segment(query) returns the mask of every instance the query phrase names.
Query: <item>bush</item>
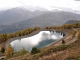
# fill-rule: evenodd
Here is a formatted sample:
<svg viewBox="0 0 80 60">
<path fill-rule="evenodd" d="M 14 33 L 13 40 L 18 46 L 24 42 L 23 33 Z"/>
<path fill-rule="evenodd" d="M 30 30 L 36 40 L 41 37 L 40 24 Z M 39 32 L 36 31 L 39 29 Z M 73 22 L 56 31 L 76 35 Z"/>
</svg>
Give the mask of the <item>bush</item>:
<svg viewBox="0 0 80 60">
<path fill-rule="evenodd" d="M 21 52 L 20 50 L 20 55 L 24 55 L 27 51 L 26 52 L 25 48 L 22 48 Z"/>
<path fill-rule="evenodd" d="M 76 33 L 77 33 L 75 29 L 72 33 L 72 38 L 75 37 Z"/>
<path fill-rule="evenodd" d="M 65 44 L 65 42 L 66 41 L 62 40 L 62 44 Z"/>
<path fill-rule="evenodd" d="M 1 48 L 1 53 L 4 53 L 5 51 L 4 47 Z"/>
<path fill-rule="evenodd" d="M 31 51 L 31 54 L 35 54 L 40 52 L 40 50 L 35 47 L 33 47 Z"/>
<path fill-rule="evenodd" d="M 11 45 L 9 45 L 5 52 L 5 56 L 8 57 L 12 57 L 14 49 L 13 51 L 13 49 Z"/>
</svg>

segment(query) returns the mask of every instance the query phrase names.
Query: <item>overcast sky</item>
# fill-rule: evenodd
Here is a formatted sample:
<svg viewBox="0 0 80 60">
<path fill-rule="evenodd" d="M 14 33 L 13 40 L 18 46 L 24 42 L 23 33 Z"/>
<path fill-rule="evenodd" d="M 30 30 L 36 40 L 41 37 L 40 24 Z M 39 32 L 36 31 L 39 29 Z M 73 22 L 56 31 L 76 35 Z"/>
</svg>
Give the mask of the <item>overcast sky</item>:
<svg viewBox="0 0 80 60">
<path fill-rule="evenodd" d="M 78 0 L 0 0 L 0 10 L 12 8 L 17 7 L 25 7 L 25 8 L 29 6 L 38 7 L 47 8 L 45 9 L 52 10 L 57 8 L 61 9 L 63 9 L 67 10 L 65 9 L 70 10 L 75 10 L 80 11 L 80 1 Z"/>
</svg>

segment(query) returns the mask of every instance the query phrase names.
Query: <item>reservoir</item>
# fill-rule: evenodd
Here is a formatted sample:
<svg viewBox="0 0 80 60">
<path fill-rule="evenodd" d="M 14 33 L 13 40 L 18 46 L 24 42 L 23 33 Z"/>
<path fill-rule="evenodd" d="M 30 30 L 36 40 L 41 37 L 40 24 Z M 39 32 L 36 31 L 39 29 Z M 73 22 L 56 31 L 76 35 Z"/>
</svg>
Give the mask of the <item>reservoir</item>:
<svg viewBox="0 0 80 60">
<path fill-rule="evenodd" d="M 20 51 L 23 47 L 27 50 L 25 51 L 31 51 L 32 50 L 32 46 L 33 47 L 41 48 L 49 45 L 59 40 L 64 37 L 64 33 L 60 32 L 52 31 L 40 31 L 40 32 L 32 36 L 19 39 L 16 39 L 10 42 L 9 41 L 7 45 L 11 44 L 11 45 L 14 49 L 16 51 Z"/>
</svg>

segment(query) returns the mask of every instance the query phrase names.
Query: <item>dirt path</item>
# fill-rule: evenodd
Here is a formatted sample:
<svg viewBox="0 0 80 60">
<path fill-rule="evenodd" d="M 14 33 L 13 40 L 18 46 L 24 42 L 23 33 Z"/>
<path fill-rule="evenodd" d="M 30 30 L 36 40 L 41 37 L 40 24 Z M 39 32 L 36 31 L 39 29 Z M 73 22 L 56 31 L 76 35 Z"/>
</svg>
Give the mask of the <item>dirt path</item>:
<svg viewBox="0 0 80 60">
<path fill-rule="evenodd" d="M 72 43 L 76 41 L 77 40 L 78 32 L 76 29 L 77 32 L 74 38 L 65 44 L 67 45 Z"/>
</svg>

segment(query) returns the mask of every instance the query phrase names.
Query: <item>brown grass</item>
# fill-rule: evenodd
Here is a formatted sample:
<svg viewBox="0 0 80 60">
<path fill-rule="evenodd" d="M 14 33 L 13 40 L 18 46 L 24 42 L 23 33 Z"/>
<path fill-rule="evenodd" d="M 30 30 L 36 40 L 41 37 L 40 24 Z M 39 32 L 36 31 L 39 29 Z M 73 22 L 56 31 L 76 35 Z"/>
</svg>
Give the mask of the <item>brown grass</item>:
<svg viewBox="0 0 80 60">
<path fill-rule="evenodd" d="M 45 47 L 41 49 L 40 48 L 41 52 L 33 55 L 30 55 L 30 53 L 26 53 L 25 55 L 21 56 L 12 57 L 12 58 L 6 60 L 71 60 L 72 59 L 72 60 L 78 60 L 80 57 L 79 57 L 80 56 L 80 40 L 76 40 L 77 41 L 69 45 L 66 45 L 65 47 L 57 46 L 57 47 L 54 46 L 56 44 L 53 44 L 47 47 Z M 71 40 L 73 40 L 71 38 L 65 38 L 65 40 L 67 42 Z M 67 32 L 68 31 L 69 35 L 72 36 L 70 35 L 72 33 L 71 31 L 73 30 L 69 30 L 69 31 L 68 30 L 65 30 Z M 59 43 L 61 45 L 61 41 L 60 41 L 57 44 Z M 64 50 L 63 48 L 65 48 Z M 65 47 L 66 47 L 66 48 Z M 55 49 L 56 48 L 56 49 Z"/>
<path fill-rule="evenodd" d="M 69 45 L 69 48 L 65 49 L 65 50 L 61 50 L 62 51 L 48 52 L 50 48 L 48 48 L 46 49 L 46 48 L 44 49 L 45 50 L 39 53 L 34 55 L 30 55 L 30 53 L 28 53 L 22 56 L 18 56 L 18 57 L 11 58 L 7 60 L 69 60 L 69 59 L 74 59 L 74 60 L 77 60 L 79 55 L 80 56 L 80 40 L 78 40 L 75 42 Z M 40 54 L 44 54 L 42 56 Z M 47 54 L 45 53 L 48 52 Z M 47 51 L 45 52 L 45 51 Z M 52 46 L 53 47 L 53 46 Z M 43 50 L 43 49 L 42 49 Z"/>
</svg>

